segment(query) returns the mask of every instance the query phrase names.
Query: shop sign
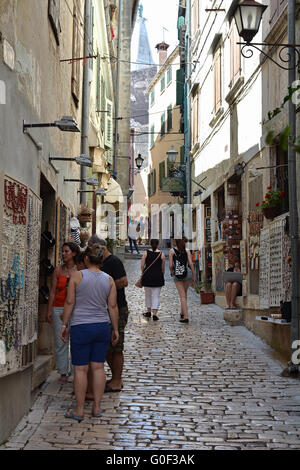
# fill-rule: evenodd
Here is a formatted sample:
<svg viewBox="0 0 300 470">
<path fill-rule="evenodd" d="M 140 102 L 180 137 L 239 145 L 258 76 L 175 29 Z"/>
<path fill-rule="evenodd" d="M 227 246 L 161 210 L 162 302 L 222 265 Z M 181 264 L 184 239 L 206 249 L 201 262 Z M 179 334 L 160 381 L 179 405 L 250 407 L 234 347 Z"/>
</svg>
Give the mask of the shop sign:
<svg viewBox="0 0 300 470">
<path fill-rule="evenodd" d="M 182 177 L 169 177 L 165 178 L 162 178 L 162 185 L 161 190 L 164 192 L 170 192 L 174 193 L 179 192 L 177 193 L 185 192 L 186 190 L 185 183 L 185 179 Z"/>
</svg>

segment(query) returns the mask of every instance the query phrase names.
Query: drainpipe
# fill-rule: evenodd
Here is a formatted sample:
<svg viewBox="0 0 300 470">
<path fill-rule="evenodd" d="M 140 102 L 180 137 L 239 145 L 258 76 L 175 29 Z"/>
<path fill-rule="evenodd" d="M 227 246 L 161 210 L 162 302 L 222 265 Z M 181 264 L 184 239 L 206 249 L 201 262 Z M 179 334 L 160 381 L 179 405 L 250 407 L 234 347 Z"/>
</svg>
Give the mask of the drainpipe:
<svg viewBox="0 0 300 470">
<path fill-rule="evenodd" d="M 186 203 L 191 205 L 191 161 L 190 157 L 191 135 L 190 105 L 190 76 L 191 72 L 190 57 L 190 42 L 191 18 L 190 14 L 191 10 L 191 0 L 186 0 L 186 35 L 185 39 L 186 59 L 187 63 L 185 65 L 185 82 L 184 111 L 184 121 L 185 143 L 185 153 L 186 175 Z"/>
<path fill-rule="evenodd" d="M 81 154 L 89 154 L 88 138 L 89 128 L 90 93 L 89 69 L 90 60 L 94 59 L 87 59 L 83 66 L 83 74 L 82 97 L 82 113 L 81 136 Z M 91 31 L 90 29 L 91 25 L 91 20 L 90 16 L 91 12 L 91 0 L 85 0 L 84 21 L 84 57 L 88 57 L 90 53 L 90 49 Z M 87 178 L 88 174 L 88 170 L 87 167 L 81 166 L 80 175 L 81 179 Z M 87 193 L 81 192 L 80 195 L 80 202 L 86 205 L 87 199 Z M 87 185 L 85 182 L 81 182 L 80 189 L 84 191 L 87 189 Z"/>
<path fill-rule="evenodd" d="M 114 171 L 113 176 L 116 180 L 117 164 L 117 150 L 118 134 L 119 100 L 119 94 L 120 72 L 120 64 L 121 40 L 122 14 L 122 0 L 119 0 L 118 19 L 118 35 L 117 58 L 117 71 L 116 78 L 115 101 L 115 110 L 114 133 L 114 139 L 113 162 L 113 169 Z"/>
<path fill-rule="evenodd" d="M 289 186 L 289 200 L 290 222 L 291 249 L 292 267 L 292 284 L 291 307 L 291 333 L 290 337 L 291 343 L 291 357 L 296 348 L 292 348 L 294 341 L 299 339 L 299 272 L 298 231 L 298 219 L 297 196 L 297 184 L 296 179 L 297 175 L 296 166 L 296 153 L 294 148 L 291 144 L 288 149 L 288 164 Z M 295 0 L 288 0 L 288 44 L 295 44 Z M 291 130 L 291 136 L 296 137 L 296 118 L 295 105 L 290 99 L 289 104 L 289 123 Z M 292 48 L 288 51 L 291 56 L 291 69 L 289 70 L 288 79 L 289 86 L 291 86 L 296 79 L 295 60 L 295 52 Z M 292 373 L 298 370 L 298 366 L 289 362 L 289 372 Z"/>
</svg>

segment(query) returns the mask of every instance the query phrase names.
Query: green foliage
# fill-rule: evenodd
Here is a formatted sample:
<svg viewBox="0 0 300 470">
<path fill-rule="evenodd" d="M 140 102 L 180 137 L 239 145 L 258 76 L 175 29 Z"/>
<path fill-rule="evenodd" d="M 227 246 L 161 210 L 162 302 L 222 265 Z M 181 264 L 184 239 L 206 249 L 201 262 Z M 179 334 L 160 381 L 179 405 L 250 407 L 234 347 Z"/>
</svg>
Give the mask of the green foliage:
<svg viewBox="0 0 300 470">
<path fill-rule="evenodd" d="M 282 203 L 283 198 L 285 197 L 285 193 L 283 192 L 279 189 L 273 190 L 270 185 L 268 188 L 267 194 L 266 192 L 265 197 L 261 204 L 256 202 L 256 206 L 261 210 L 268 207 L 273 207 L 280 206 Z"/>
<path fill-rule="evenodd" d="M 265 139 L 265 143 L 270 146 L 275 145 L 279 145 L 284 151 L 288 150 L 289 145 L 293 145 L 296 152 L 300 153 L 300 137 L 296 143 L 295 137 L 291 135 L 291 129 L 289 125 L 284 128 L 284 129 L 279 135 L 275 135 L 275 131 L 269 128 L 267 128 L 268 131 Z M 291 87 L 293 86 L 288 87 L 288 94 L 284 98 L 282 103 L 280 107 L 268 112 L 268 119 L 263 121 L 264 125 L 273 119 L 279 114 L 287 102 L 293 99 L 294 93 L 300 89 L 300 84 L 296 87 Z"/>
</svg>

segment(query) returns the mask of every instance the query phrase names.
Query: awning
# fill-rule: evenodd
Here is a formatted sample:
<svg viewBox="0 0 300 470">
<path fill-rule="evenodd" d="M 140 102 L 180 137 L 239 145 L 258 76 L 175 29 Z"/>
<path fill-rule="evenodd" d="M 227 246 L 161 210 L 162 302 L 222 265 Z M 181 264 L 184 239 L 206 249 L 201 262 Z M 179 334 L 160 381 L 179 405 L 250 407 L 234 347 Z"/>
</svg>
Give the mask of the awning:
<svg viewBox="0 0 300 470">
<path fill-rule="evenodd" d="M 120 186 L 117 182 L 117 181 L 112 178 L 110 178 L 106 192 L 106 196 L 104 197 L 104 201 L 110 203 L 114 203 L 118 201 L 122 202 L 124 197 Z"/>
</svg>

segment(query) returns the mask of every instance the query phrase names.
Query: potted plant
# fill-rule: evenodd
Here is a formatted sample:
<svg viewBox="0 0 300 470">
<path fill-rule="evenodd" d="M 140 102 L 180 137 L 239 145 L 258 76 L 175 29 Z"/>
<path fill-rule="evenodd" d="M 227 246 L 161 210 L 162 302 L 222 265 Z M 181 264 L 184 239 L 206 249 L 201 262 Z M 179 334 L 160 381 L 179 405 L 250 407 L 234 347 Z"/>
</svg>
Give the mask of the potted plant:
<svg viewBox="0 0 300 470">
<path fill-rule="evenodd" d="M 214 303 L 214 294 L 211 289 L 211 281 L 209 280 L 205 280 L 200 283 L 200 290 L 201 304 L 207 304 Z"/>
<path fill-rule="evenodd" d="M 273 219 L 280 214 L 282 205 L 283 198 L 285 197 L 285 193 L 278 189 L 274 189 L 270 186 L 268 186 L 268 190 L 262 203 L 256 203 L 256 205 L 262 212 L 267 219 Z"/>
</svg>

